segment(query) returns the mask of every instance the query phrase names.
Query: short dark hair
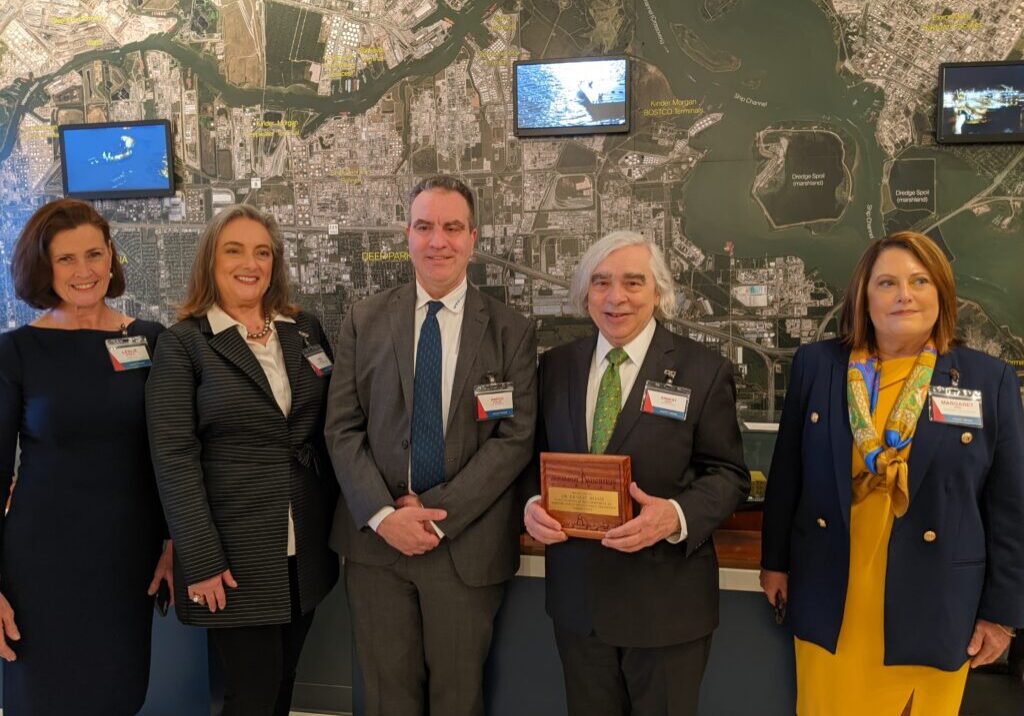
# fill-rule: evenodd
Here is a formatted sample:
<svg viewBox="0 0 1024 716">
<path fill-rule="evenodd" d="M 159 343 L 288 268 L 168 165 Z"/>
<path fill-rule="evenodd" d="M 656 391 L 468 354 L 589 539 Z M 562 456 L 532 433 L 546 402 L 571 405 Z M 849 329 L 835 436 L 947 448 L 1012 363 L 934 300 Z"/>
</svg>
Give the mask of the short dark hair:
<svg viewBox="0 0 1024 716">
<path fill-rule="evenodd" d="M 116 248 L 111 239 L 109 224 L 90 204 L 79 200 L 66 198 L 50 202 L 42 206 L 32 215 L 22 230 L 15 244 L 10 268 L 17 297 L 34 308 L 47 309 L 60 305 L 61 300 L 52 287 L 53 270 L 49 254 L 49 246 L 57 233 L 84 225 L 90 225 L 100 230 L 112 254 L 111 275 L 106 294 L 107 299 L 123 295 L 126 286 L 125 277 Z"/>
<path fill-rule="evenodd" d="M 435 190 L 454 192 L 462 196 L 467 203 L 469 210 L 469 227 L 472 231 L 476 226 L 475 205 L 474 195 L 471 190 L 464 182 L 457 178 L 449 175 L 437 175 L 421 181 L 415 185 L 409 194 L 408 203 L 410 207 L 418 195 L 426 191 Z"/>
</svg>

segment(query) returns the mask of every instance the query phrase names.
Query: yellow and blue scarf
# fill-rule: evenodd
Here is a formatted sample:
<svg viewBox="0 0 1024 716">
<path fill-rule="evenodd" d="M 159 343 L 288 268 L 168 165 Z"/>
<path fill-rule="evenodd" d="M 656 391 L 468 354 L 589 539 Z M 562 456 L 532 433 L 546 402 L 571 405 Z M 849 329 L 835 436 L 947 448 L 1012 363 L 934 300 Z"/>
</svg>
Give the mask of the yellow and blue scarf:
<svg viewBox="0 0 1024 716">
<path fill-rule="evenodd" d="M 903 517 L 909 505 L 908 467 L 906 460 L 899 453 L 912 443 L 918 419 L 926 401 L 938 353 L 930 341 L 919 354 L 886 421 L 883 435 L 879 436 L 873 420 L 880 387 L 881 370 L 878 356 L 870 354 L 866 349 L 857 349 L 851 352 L 847 376 L 847 392 L 850 424 L 856 446 L 863 457 L 867 470 L 853 477 L 854 502 L 859 502 L 883 482 L 890 495 L 895 516 Z"/>
</svg>

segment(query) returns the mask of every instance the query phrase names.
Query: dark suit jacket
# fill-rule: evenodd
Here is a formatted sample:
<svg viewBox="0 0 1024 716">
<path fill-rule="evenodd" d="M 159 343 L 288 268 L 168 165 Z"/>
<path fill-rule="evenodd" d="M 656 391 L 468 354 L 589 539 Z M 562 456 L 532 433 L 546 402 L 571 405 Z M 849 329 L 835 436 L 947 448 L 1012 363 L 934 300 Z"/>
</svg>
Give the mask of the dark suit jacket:
<svg viewBox="0 0 1024 716">
<path fill-rule="evenodd" d="M 972 349 L 957 347 L 938 358 L 931 384 L 949 386 L 953 368 L 960 372 L 959 387 L 983 391 L 983 427 L 978 429 L 934 423 L 923 413 L 919 419 L 908 462 L 910 503 L 907 513 L 895 521 L 889 543 L 885 591 L 877 597 L 885 603 L 885 664 L 923 664 L 950 671 L 962 667 L 975 620 L 981 618 L 1009 626 L 1024 626 L 1024 418 L 1018 379 L 1009 365 Z M 849 351 L 835 340 L 803 346 L 795 356 L 769 479 L 763 533 L 763 567 L 789 573 L 789 619 L 796 636 L 835 652 L 843 617 L 849 569 L 849 525 L 852 495 L 852 434 L 849 427 L 846 380 Z M 932 530 L 937 538 L 929 543 L 922 535 Z"/>
<path fill-rule="evenodd" d="M 531 457 L 536 409 L 536 343 L 532 322 L 470 286 L 467 293 L 445 440 L 446 481 L 419 496 L 425 506 L 447 510 L 448 517 L 437 525 L 445 533 L 457 572 L 466 585 L 479 586 L 499 583 L 510 578 L 518 568 L 520 516 L 514 482 Z M 408 491 L 413 385 L 415 282 L 380 293 L 355 305 L 345 319 L 337 343 L 337 365 L 331 380 L 326 430 L 327 443 L 343 493 L 335 515 L 331 544 L 345 557 L 361 564 L 384 565 L 392 563 L 401 555 L 367 526 L 367 520 Z M 473 386 L 486 382 L 489 373 L 499 382 L 514 382 L 514 417 L 501 420 L 477 422 Z"/>
<path fill-rule="evenodd" d="M 255 355 L 235 328 L 214 335 L 206 318 L 183 320 L 164 333 L 158 343 L 146 390 L 146 402 L 151 448 L 159 491 L 174 544 L 176 606 L 179 617 L 186 624 L 215 627 L 289 622 L 291 618 L 287 557 L 287 512 L 291 501 L 295 530 L 301 611 L 308 612 L 325 596 L 337 579 L 338 563 L 327 544 L 330 516 L 338 489 L 321 441 L 329 378 L 317 376 L 302 354 L 304 332 L 310 345 L 318 343 L 331 355 L 318 320 L 301 312 L 294 323 L 276 322 L 292 393 L 291 414 L 283 416 Z M 227 608 L 214 614 L 187 599 L 186 587 L 230 568 L 239 588 L 228 590 Z"/>
<path fill-rule="evenodd" d="M 631 456 L 632 477 L 648 495 L 678 500 L 687 522 L 688 536 L 681 544 L 661 542 L 631 555 L 603 547 L 598 540 L 573 539 L 546 548 L 547 611 L 558 626 L 585 635 L 594 632 L 604 642 L 625 647 L 654 647 L 683 643 L 709 634 L 718 624 L 718 566 L 710 534 L 749 493 L 750 479 L 744 460 L 735 407 L 735 392 L 731 362 L 658 325 L 646 356 L 612 434 L 605 453 Z M 542 355 L 540 371 L 540 415 L 537 434 L 538 451 L 588 453 L 585 412 L 588 377 L 597 339 L 596 334 L 553 349 Z M 664 381 L 664 370 L 676 370 L 675 384 L 692 389 L 686 420 L 680 421 L 639 412 L 646 380 Z M 540 492 L 534 469 L 534 495 Z"/>
</svg>

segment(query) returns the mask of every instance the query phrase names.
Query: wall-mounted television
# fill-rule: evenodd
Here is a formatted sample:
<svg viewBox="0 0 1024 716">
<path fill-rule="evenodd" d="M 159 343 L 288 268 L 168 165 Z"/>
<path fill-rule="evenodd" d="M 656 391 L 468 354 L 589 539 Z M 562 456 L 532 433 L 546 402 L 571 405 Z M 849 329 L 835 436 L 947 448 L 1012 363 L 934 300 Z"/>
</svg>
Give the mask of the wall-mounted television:
<svg viewBox="0 0 1024 716">
<path fill-rule="evenodd" d="M 629 60 L 625 57 L 590 57 L 549 60 L 516 61 L 513 66 L 514 87 L 513 91 L 514 133 L 521 137 L 550 136 L 628 132 L 630 127 Z"/>
<path fill-rule="evenodd" d="M 944 63 L 940 67 L 938 113 L 936 127 L 937 142 L 942 143 L 1024 142 L 1024 61 L 1001 62 Z"/>
<path fill-rule="evenodd" d="M 63 125 L 58 128 L 62 160 L 63 185 L 66 196 L 85 199 L 104 199 L 172 196 L 174 192 L 173 171 L 173 146 L 170 123 L 166 120 L 146 120 L 140 121 Z"/>
</svg>

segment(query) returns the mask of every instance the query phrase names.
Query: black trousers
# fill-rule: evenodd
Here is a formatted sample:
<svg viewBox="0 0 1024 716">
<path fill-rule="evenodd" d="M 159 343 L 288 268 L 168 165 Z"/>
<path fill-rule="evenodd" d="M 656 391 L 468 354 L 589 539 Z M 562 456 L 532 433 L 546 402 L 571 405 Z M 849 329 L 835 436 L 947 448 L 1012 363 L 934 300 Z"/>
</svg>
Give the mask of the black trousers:
<svg viewBox="0 0 1024 716">
<path fill-rule="evenodd" d="M 603 642 L 596 635 L 582 636 L 556 626 L 555 635 L 564 673 L 569 716 L 696 716 L 700 686 L 711 645 L 711 636 L 680 644 L 651 648 L 617 647 Z"/>
<path fill-rule="evenodd" d="M 208 629 L 208 639 L 222 666 L 225 682 L 223 716 L 288 716 L 299 657 L 314 616 L 314 611 L 304 614 L 300 612 L 296 560 L 293 556 L 289 560 L 289 578 L 292 618 L 290 623 Z"/>
</svg>

